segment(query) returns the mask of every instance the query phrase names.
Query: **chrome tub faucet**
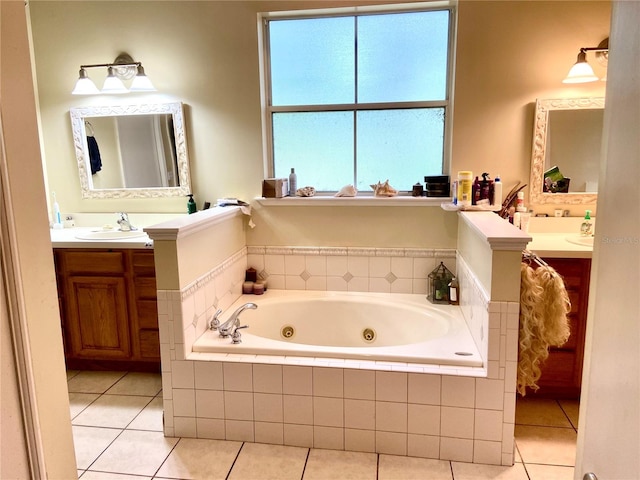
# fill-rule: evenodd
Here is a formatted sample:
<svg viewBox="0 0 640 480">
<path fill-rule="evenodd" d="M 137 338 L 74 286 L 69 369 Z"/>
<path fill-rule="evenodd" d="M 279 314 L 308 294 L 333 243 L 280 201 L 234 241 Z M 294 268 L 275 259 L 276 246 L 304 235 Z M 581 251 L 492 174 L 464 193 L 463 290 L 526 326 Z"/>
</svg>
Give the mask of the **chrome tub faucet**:
<svg viewBox="0 0 640 480">
<path fill-rule="evenodd" d="M 245 309 L 256 309 L 259 307 L 254 303 L 246 303 L 234 311 L 231 315 L 228 320 L 221 324 L 220 325 L 219 317 L 222 312 L 221 309 L 217 311 L 209 324 L 209 328 L 215 331 L 216 329 L 221 337 L 228 337 L 235 333 L 235 332 L 240 326 L 239 316 Z M 241 327 L 246 329 L 246 326 Z"/>
</svg>

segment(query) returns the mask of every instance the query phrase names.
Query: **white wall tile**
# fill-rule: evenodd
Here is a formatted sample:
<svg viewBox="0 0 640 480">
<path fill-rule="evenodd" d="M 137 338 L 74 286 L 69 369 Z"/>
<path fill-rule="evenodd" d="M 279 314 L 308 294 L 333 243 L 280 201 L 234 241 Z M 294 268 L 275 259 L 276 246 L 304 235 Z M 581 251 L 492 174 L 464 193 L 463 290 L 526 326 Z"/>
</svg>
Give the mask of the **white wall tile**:
<svg viewBox="0 0 640 480">
<path fill-rule="evenodd" d="M 304 447 L 309 448 L 313 447 L 314 427 L 310 425 L 302 425 L 284 424 L 284 444 L 286 445 Z"/>
<path fill-rule="evenodd" d="M 326 275 L 331 276 L 342 277 L 348 270 L 348 265 L 347 256 L 327 256 L 326 268 L 327 268 Z"/>
<path fill-rule="evenodd" d="M 192 438 L 196 436 L 197 429 L 196 428 L 196 419 L 193 417 L 176 417 L 175 420 L 174 431 L 174 435 L 180 437 L 187 437 Z"/>
<path fill-rule="evenodd" d="M 270 274 L 266 280 L 268 290 L 269 289 L 278 289 L 280 290 L 285 289 L 285 278 L 284 274 Z"/>
<path fill-rule="evenodd" d="M 195 390 L 196 416 L 200 418 L 208 418 L 223 419 L 225 414 L 224 403 L 224 395 L 222 391 L 210 390 Z"/>
<path fill-rule="evenodd" d="M 342 398 L 344 393 L 343 382 L 343 370 L 338 368 L 329 368 L 313 367 L 313 395 L 318 396 Z"/>
<path fill-rule="evenodd" d="M 277 274 L 281 275 L 285 275 L 285 260 L 284 255 L 276 255 L 268 254 L 264 256 L 265 268 L 269 275 Z"/>
<path fill-rule="evenodd" d="M 442 390 L 442 405 L 473 408 L 475 404 L 475 378 L 456 376 L 443 376 L 441 386 Z"/>
<path fill-rule="evenodd" d="M 405 433 L 407 432 L 407 410 L 408 405 L 406 403 L 386 402 L 382 402 L 376 401 L 376 431 L 396 432 Z"/>
<path fill-rule="evenodd" d="M 354 277 L 347 283 L 347 290 L 355 292 L 369 292 L 369 277 Z"/>
<path fill-rule="evenodd" d="M 506 392 L 504 394 L 504 402 L 503 421 L 506 423 L 514 423 L 515 421 L 516 400 L 516 396 L 514 393 Z"/>
<path fill-rule="evenodd" d="M 309 396 L 291 395 L 283 395 L 284 423 L 312 425 L 313 423 L 313 397 Z"/>
<path fill-rule="evenodd" d="M 282 369 L 282 365 L 253 364 L 253 391 L 263 393 L 272 393 L 281 394 L 283 390 Z"/>
<path fill-rule="evenodd" d="M 379 401 L 402 402 L 407 402 L 408 392 L 408 374 L 404 372 L 392 372 L 376 371 L 376 400 Z"/>
<path fill-rule="evenodd" d="M 372 430 L 359 430 L 346 428 L 344 431 L 344 444 L 345 450 L 360 452 L 376 452 L 376 432 Z"/>
<path fill-rule="evenodd" d="M 408 294 L 413 293 L 413 283 L 412 279 L 398 278 L 394 282 L 390 284 L 391 289 L 391 293 Z"/>
<path fill-rule="evenodd" d="M 225 420 L 220 419 L 196 418 L 197 438 L 214 439 L 222 440 L 225 439 Z"/>
<path fill-rule="evenodd" d="M 312 367 L 302 366 L 295 366 L 283 365 L 283 393 L 287 394 L 302 395 L 312 395 L 313 391 L 313 371 Z"/>
<path fill-rule="evenodd" d="M 391 272 L 397 277 L 403 279 L 413 279 L 413 259 L 409 257 L 391 257 Z"/>
<path fill-rule="evenodd" d="M 249 392 L 235 392 L 225 391 L 224 394 L 225 414 L 225 418 L 229 420 L 254 420 L 253 407 L 253 394 Z"/>
<path fill-rule="evenodd" d="M 243 363 L 231 363 L 225 362 L 223 366 L 224 389 L 227 391 L 241 391 L 248 392 L 252 391 L 253 386 L 252 373 L 252 365 Z"/>
<path fill-rule="evenodd" d="M 282 423 L 269 423 L 256 421 L 254 426 L 255 432 L 255 443 L 263 443 L 275 445 L 282 445 L 284 442 L 284 429 Z"/>
<path fill-rule="evenodd" d="M 375 430 L 376 426 L 376 422 L 375 418 L 376 412 L 376 406 L 374 400 L 366 400 L 344 399 L 344 427 L 363 430 Z"/>
<path fill-rule="evenodd" d="M 476 394 L 475 407 L 477 408 L 484 409 L 503 410 L 504 391 L 504 380 L 498 380 L 479 378 L 475 380 L 476 384 Z"/>
<path fill-rule="evenodd" d="M 339 428 L 322 426 L 313 426 L 313 448 L 340 450 L 344 449 L 344 438 L 343 429 Z"/>
<path fill-rule="evenodd" d="M 437 459 L 440 457 L 440 436 L 418 435 L 409 433 L 407 436 L 407 456 Z"/>
<path fill-rule="evenodd" d="M 195 390 L 191 389 L 176 389 L 174 388 L 172 393 L 173 405 L 173 413 L 175 417 L 181 416 L 182 417 L 195 417 Z"/>
<path fill-rule="evenodd" d="M 317 426 L 344 427 L 344 410 L 342 398 L 313 397 L 313 409 L 314 425 Z"/>
<path fill-rule="evenodd" d="M 376 431 L 376 451 L 381 454 L 398 455 L 404 456 L 407 455 L 407 433 L 396 433 L 381 431 Z"/>
<path fill-rule="evenodd" d="M 469 439 L 473 438 L 474 426 L 474 409 L 468 408 L 451 407 L 441 406 L 441 435 L 445 437 L 452 437 Z"/>
<path fill-rule="evenodd" d="M 391 257 L 369 257 L 369 278 L 384 278 L 391 270 Z"/>
<path fill-rule="evenodd" d="M 440 440 L 440 459 L 446 460 L 466 462 L 470 463 L 473 459 L 473 440 L 469 439 L 442 437 Z"/>
<path fill-rule="evenodd" d="M 225 420 L 225 436 L 226 440 L 254 442 L 254 424 L 252 421 L 230 420 Z"/>
<path fill-rule="evenodd" d="M 432 375 L 408 373 L 408 403 L 423 404 L 440 405 L 441 401 L 441 375 Z"/>
<path fill-rule="evenodd" d="M 305 269 L 305 257 L 301 255 L 286 255 L 284 258 L 285 271 L 285 275 L 290 276 L 300 276 Z"/>
<path fill-rule="evenodd" d="M 344 397 L 353 399 L 374 400 L 376 387 L 375 372 L 370 370 L 366 370 L 344 369 Z"/>
<path fill-rule="evenodd" d="M 427 435 L 440 435 L 440 412 L 441 406 L 429 405 L 408 404 L 408 433 Z"/>
<path fill-rule="evenodd" d="M 315 276 L 327 276 L 327 257 L 324 255 L 312 256 L 314 255 L 306 255 L 305 258 L 305 268 L 310 275 Z"/>
<path fill-rule="evenodd" d="M 326 289 L 329 291 L 348 291 L 348 283 L 340 276 L 328 276 L 327 278 Z"/>
<path fill-rule="evenodd" d="M 386 279 L 382 278 L 370 278 L 369 283 L 368 292 L 385 293 L 391 293 L 391 285 Z"/>
<path fill-rule="evenodd" d="M 195 387 L 194 362 L 190 361 L 181 361 L 177 360 L 171 362 L 172 382 L 174 388 L 189 388 L 193 389 Z"/>
<path fill-rule="evenodd" d="M 369 258 L 361 256 L 347 256 L 347 266 L 348 272 L 352 274 L 355 277 L 369 277 Z"/>
<path fill-rule="evenodd" d="M 195 384 L 195 389 L 200 389 L 223 390 L 223 372 L 222 363 L 218 362 L 199 361 L 194 362 Z"/>
<path fill-rule="evenodd" d="M 327 291 L 327 276 L 311 276 L 305 283 L 305 289 L 315 291 Z"/>
<path fill-rule="evenodd" d="M 285 275 L 285 289 L 290 290 L 305 290 L 306 286 L 306 281 L 298 275 Z"/>
<path fill-rule="evenodd" d="M 513 453 L 514 449 L 514 435 L 515 425 L 512 423 L 503 423 L 502 444 L 502 453 Z"/>
<path fill-rule="evenodd" d="M 503 425 L 503 416 L 502 411 L 492 410 L 475 409 L 475 415 L 474 438 L 481 440 L 502 441 Z"/>
<path fill-rule="evenodd" d="M 258 393 L 254 393 L 254 403 L 253 407 L 254 413 L 254 418 L 256 422 L 260 421 L 265 422 L 274 422 L 283 423 L 283 396 L 279 394 Z"/>
<path fill-rule="evenodd" d="M 474 463 L 500 465 L 502 461 L 501 443 L 481 440 L 474 440 L 474 450 L 473 459 Z"/>
</svg>

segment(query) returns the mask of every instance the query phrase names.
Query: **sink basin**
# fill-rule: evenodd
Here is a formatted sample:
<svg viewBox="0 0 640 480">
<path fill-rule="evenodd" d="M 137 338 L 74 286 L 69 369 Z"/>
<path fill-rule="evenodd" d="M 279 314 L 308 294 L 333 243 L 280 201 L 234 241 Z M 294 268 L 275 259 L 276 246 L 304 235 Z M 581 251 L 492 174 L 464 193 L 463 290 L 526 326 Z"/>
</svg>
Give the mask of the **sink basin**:
<svg viewBox="0 0 640 480">
<path fill-rule="evenodd" d="M 109 230 L 98 230 L 96 231 L 91 231 L 82 233 L 75 235 L 76 238 L 84 240 L 116 240 L 133 238 L 146 236 L 145 232 L 141 230 L 131 231 Z"/>
<path fill-rule="evenodd" d="M 578 245 L 590 247 L 593 247 L 594 241 L 594 237 L 592 236 L 585 236 L 573 235 L 575 236 L 570 236 L 566 237 L 566 241 Z"/>
</svg>

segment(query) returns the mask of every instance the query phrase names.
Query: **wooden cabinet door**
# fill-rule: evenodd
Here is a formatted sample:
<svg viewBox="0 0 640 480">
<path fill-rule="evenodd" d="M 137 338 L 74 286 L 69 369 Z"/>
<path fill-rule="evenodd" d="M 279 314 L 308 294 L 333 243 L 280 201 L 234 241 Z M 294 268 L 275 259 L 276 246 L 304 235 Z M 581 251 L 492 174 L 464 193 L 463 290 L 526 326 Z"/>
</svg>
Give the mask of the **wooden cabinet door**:
<svg viewBox="0 0 640 480">
<path fill-rule="evenodd" d="M 131 354 L 131 349 L 128 324 L 126 280 L 120 277 L 80 276 L 68 276 L 67 283 L 68 300 L 66 314 L 68 327 L 66 331 L 71 356 L 79 358 L 106 359 L 127 359 Z"/>
<path fill-rule="evenodd" d="M 591 259 L 579 258 L 545 258 L 544 260 L 562 276 L 571 302 L 571 310 L 568 317 L 572 334 L 563 346 L 550 348 L 549 357 L 541 366 L 542 374 L 538 382 L 540 388 L 537 393 L 541 395 L 562 398 L 580 398 L 583 361 L 590 277 Z"/>
</svg>

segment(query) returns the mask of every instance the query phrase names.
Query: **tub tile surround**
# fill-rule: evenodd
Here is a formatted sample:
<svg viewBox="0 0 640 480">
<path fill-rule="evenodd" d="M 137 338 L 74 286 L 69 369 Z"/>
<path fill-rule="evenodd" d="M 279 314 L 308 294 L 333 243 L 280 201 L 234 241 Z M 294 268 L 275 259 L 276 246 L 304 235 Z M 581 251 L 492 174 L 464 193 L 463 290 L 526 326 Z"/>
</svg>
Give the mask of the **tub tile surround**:
<svg viewBox="0 0 640 480">
<path fill-rule="evenodd" d="M 371 249 L 247 246 L 180 290 L 158 291 L 164 405 L 165 435 L 242 441 L 402 455 L 490 464 L 513 465 L 514 454 L 515 391 L 517 354 L 518 302 L 492 300 L 459 251 L 428 249 Z M 402 278 L 412 285 L 409 293 L 426 293 L 428 273 L 441 261 L 461 279 L 461 309 L 485 362 L 485 367 L 462 367 L 324 358 L 199 353 L 190 351 L 194 341 L 207 327 L 207 322 L 217 309 L 227 309 L 240 295 L 245 269 L 252 265 L 271 288 L 298 289 L 302 283 L 308 289 L 330 289 L 330 277 L 341 278 L 348 287 L 357 278 L 358 291 L 379 291 L 377 279 L 392 285 Z M 287 281 L 287 277 L 301 278 L 295 281 Z"/>
</svg>

